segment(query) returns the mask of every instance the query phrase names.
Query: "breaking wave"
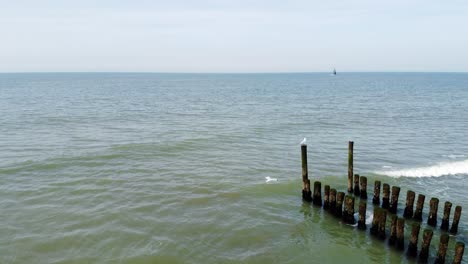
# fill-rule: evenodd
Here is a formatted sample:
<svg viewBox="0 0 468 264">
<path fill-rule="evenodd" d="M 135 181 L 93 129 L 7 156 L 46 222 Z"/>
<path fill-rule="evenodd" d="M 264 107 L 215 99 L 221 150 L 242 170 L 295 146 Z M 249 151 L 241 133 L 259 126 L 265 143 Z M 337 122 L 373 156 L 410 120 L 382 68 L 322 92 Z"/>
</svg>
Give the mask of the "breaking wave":
<svg viewBox="0 0 468 264">
<path fill-rule="evenodd" d="M 468 159 L 466 160 L 451 162 L 442 162 L 435 165 L 424 167 L 412 168 L 408 169 L 396 170 L 380 171 L 376 173 L 386 175 L 393 177 L 438 177 L 448 175 L 453 175 L 468 174 Z"/>
</svg>

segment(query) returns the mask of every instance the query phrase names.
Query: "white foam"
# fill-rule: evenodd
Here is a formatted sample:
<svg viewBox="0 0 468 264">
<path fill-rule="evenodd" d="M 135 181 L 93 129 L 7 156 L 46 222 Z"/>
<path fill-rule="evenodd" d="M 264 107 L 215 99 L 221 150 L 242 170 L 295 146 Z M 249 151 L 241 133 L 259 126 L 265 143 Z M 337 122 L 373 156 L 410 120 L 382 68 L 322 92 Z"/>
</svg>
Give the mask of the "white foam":
<svg viewBox="0 0 468 264">
<path fill-rule="evenodd" d="M 272 178 L 268 176 L 266 178 L 265 176 L 266 182 L 274 181 L 277 181 L 277 178 Z"/>
<path fill-rule="evenodd" d="M 468 160 L 461 160 L 463 161 L 446 162 L 442 162 L 432 166 L 423 167 L 398 170 L 382 171 L 376 173 L 386 175 L 393 177 L 438 177 L 448 175 L 453 175 L 468 174 Z"/>
</svg>

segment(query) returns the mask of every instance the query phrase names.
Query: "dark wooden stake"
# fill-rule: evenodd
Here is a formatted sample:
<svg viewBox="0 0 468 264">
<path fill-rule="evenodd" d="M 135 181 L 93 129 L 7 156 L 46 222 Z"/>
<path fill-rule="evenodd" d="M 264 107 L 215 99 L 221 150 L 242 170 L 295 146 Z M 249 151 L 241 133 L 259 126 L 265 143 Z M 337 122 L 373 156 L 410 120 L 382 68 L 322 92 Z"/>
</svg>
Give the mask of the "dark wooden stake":
<svg viewBox="0 0 468 264">
<path fill-rule="evenodd" d="M 355 174 L 354 177 L 354 195 L 359 196 L 360 194 L 359 180 L 360 178 L 359 174 Z"/>
<path fill-rule="evenodd" d="M 330 213 L 333 215 L 335 215 L 336 209 L 336 196 L 337 192 L 336 189 L 332 188 L 330 191 Z"/>
<path fill-rule="evenodd" d="M 382 196 L 382 208 L 387 209 L 389 209 L 389 204 L 390 188 L 389 184 L 384 183 L 383 185 Z"/>
<path fill-rule="evenodd" d="M 404 218 L 398 218 L 397 221 L 397 229 L 396 234 L 397 232 L 396 248 L 400 250 L 403 250 L 404 248 L 404 230 L 405 222 Z"/>
<path fill-rule="evenodd" d="M 433 235 L 433 231 L 429 229 L 425 229 L 423 233 L 423 239 L 421 247 L 421 251 L 419 257 L 420 262 L 424 262 L 423 263 L 427 262 L 427 261 L 429 254 L 429 249 L 431 241 Z"/>
<path fill-rule="evenodd" d="M 437 224 L 437 215 L 439 200 L 438 198 L 431 198 L 430 203 L 430 210 L 427 223 L 428 225 L 433 226 L 435 227 Z"/>
<path fill-rule="evenodd" d="M 397 213 L 398 199 L 399 199 L 400 187 L 394 186 L 392 188 L 391 200 L 390 203 L 389 212 L 395 214 Z"/>
<path fill-rule="evenodd" d="M 351 224 L 355 224 L 354 211 L 354 209 L 355 197 L 350 195 L 346 195 L 345 198 L 343 216 L 343 221 L 346 223 Z"/>
<path fill-rule="evenodd" d="M 382 210 L 381 213 L 381 217 L 379 219 L 379 233 L 378 235 L 380 239 L 384 240 L 386 237 L 386 232 L 385 230 L 386 226 L 386 222 L 387 212 L 386 210 Z"/>
<path fill-rule="evenodd" d="M 464 252 L 465 244 L 462 242 L 457 242 L 455 246 L 455 252 L 454 257 L 453 264 L 461 264 Z"/>
<path fill-rule="evenodd" d="M 343 202 L 345 194 L 344 192 L 338 192 L 337 194 L 337 198 L 335 212 L 335 216 L 339 218 L 341 218 L 343 214 Z"/>
<path fill-rule="evenodd" d="M 417 246 L 420 229 L 421 224 L 416 222 L 412 224 L 412 229 L 410 237 L 408 249 L 407 254 L 410 257 L 416 257 L 417 255 Z"/>
<path fill-rule="evenodd" d="M 437 264 L 443 264 L 445 263 L 445 259 L 448 246 L 449 236 L 449 235 L 445 233 L 441 235 L 440 240 L 439 248 L 436 259 L 434 263 Z"/>
<path fill-rule="evenodd" d="M 302 171 L 302 175 L 303 185 L 302 196 L 304 201 L 310 202 L 312 201 L 310 185 L 310 181 L 308 178 L 308 174 L 307 155 L 307 145 L 305 144 L 301 144 L 301 151 Z"/>
<path fill-rule="evenodd" d="M 318 206 L 322 206 L 321 188 L 321 182 L 319 181 L 315 181 L 314 184 L 313 202 L 313 204 Z"/>
<path fill-rule="evenodd" d="M 389 243 L 389 245 L 395 245 L 397 238 L 397 221 L 398 217 L 395 215 L 393 216 L 392 217 L 390 229 L 390 236 L 388 241 Z"/>
<path fill-rule="evenodd" d="M 328 210 L 330 206 L 330 187 L 329 185 L 325 185 L 324 188 L 324 202 L 323 206 L 324 210 Z"/>
<path fill-rule="evenodd" d="M 352 193 L 353 191 L 353 169 L 353 147 L 354 143 L 353 141 L 349 141 L 348 144 L 348 192 Z"/>
<path fill-rule="evenodd" d="M 458 231 L 458 227 L 459 221 L 461 216 L 462 208 L 461 206 L 456 206 L 453 220 L 452 225 L 450 231 L 451 234 L 456 234 Z"/>
<path fill-rule="evenodd" d="M 377 181 L 376 179 L 374 186 L 374 189 L 373 204 L 380 205 L 380 195 L 381 181 Z"/>
<path fill-rule="evenodd" d="M 421 221 L 422 221 L 422 213 L 424 205 L 425 197 L 425 195 L 419 194 L 418 197 L 416 205 L 416 209 L 414 215 L 414 220 Z"/>
<path fill-rule="evenodd" d="M 406 202 L 406 206 L 404 211 L 404 215 L 403 216 L 408 219 L 413 217 L 413 210 L 415 197 L 415 193 L 416 192 L 409 190 L 407 192 Z"/>
<path fill-rule="evenodd" d="M 358 229 L 362 230 L 366 230 L 366 222 L 365 224 L 366 216 L 366 211 L 367 203 L 363 201 L 360 201 L 359 206 L 358 212 L 359 214 L 358 225 Z"/>
<path fill-rule="evenodd" d="M 360 198 L 365 199 L 367 199 L 368 195 L 367 197 L 367 178 L 368 177 L 362 176 L 360 178 Z"/>
<path fill-rule="evenodd" d="M 382 209 L 378 207 L 374 207 L 373 216 L 372 224 L 370 229 L 370 233 L 375 236 L 378 236 L 379 226 L 380 218 Z"/>
<path fill-rule="evenodd" d="M 444 206 L 444 210 L 441 227 L 440 226 L 441 230 L 449 231 L 449 223 L 450 213 L 452 205 L 452 203 L 447 201 Z"/>
</svg>

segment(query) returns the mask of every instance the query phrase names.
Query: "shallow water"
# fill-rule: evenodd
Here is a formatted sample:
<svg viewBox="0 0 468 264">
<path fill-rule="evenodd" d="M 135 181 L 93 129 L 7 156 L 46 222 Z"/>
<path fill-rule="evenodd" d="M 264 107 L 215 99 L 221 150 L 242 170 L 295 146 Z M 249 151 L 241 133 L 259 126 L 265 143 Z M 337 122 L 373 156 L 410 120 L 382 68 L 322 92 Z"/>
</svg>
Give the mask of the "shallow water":
<svg viewBox="0 0 468 264">
<path fill-rule="evenodd" d="M 427 194 L 424 214 L 427 219 L 429 197 L 440 197 L 439 224 L 445 200 L 456 204 L 468 209 L 468 145 L 466 141 L 468 126 L 468 74 L 410 73 L 344 73 L 334 77 L 327 74 L 86 74 L 52 74 L 0 74 L 0 263 L 336 263 L 346 261 L 350 263 L 415 263 L 398 251 L 352 226 L 345 225 L 325 212 L 301 201 L 300 141 L 307 136 L 309 163 L 309 177 L 345 191 L 347 181 L 347 141 L 354 140 L 354 172 L 368 176 L 370 194 L 376 179 L 402 187 L 399 206 L 399 216 L 404 208 L 406 190 Z M 458 236 L 450 238 L 447 262 L 452 262 L 454 241 L 468 242 L 468 218 L 462 213 Z M 434 260 L 440 231 L 436 230 L 432 245 L 430 262 Z M 278 178 L 266 184 L 265 177 Z"/>
</svg>

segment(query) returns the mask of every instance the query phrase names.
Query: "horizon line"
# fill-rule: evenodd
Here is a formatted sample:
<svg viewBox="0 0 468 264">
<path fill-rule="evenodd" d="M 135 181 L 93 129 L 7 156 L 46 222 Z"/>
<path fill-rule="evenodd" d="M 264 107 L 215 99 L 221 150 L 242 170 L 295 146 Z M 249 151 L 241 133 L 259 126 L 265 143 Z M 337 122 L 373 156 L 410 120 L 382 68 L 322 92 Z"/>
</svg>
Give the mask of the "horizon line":
<svg viewBox="0 0 468 264">
<path fill-rule="evenodd" d="M 0 72 L 0 74 L 113 74 L 117 73 L 124 74 L 320 74 L 322 73 L 327 74 L 327 73 L 331 74 L 333 71 L 287 71 L 257 72 L 235 72 L 237 71 L 229 72 L 186 72 L 182 71 L 178 72 L 172 71 L 167 72 L 163 71 L 13 71 L 11 72 Z M 468 73 L 468 71 L 337 71 L 337 75 L 341 74 L 352 73 Z"/>
</svg>

